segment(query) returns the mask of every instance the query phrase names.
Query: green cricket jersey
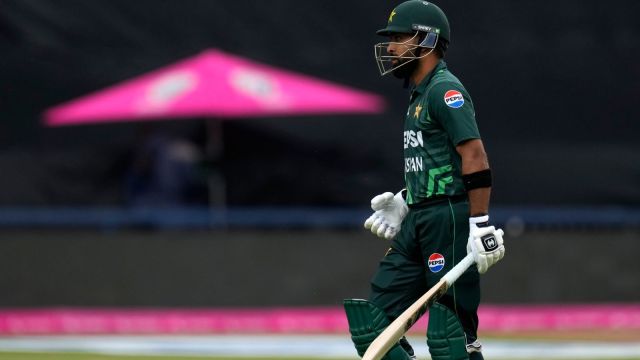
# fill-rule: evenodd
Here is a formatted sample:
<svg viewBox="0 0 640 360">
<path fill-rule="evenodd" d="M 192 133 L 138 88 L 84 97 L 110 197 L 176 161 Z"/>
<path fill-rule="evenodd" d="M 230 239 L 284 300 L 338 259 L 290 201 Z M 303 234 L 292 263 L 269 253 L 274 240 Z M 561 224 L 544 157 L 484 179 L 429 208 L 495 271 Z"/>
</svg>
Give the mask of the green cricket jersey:
<svg viewBox="0 0 640 360">
<path fill-rule="evenodd" d="M 459 80 L 449 72 L 444 61 L 440 61 L 434 70 L 419 84 L 412 91 L 404 128 L 404 171 L 408 204 L 416 204 L 437 196 L 450 196 L 461 195 L 466 192 L 462 181 L 461 166 L 461 158 L 454 147 L 467 140 L 480 138 L 475 118 L 475 113 L 470 96 Z"/>
</svg>

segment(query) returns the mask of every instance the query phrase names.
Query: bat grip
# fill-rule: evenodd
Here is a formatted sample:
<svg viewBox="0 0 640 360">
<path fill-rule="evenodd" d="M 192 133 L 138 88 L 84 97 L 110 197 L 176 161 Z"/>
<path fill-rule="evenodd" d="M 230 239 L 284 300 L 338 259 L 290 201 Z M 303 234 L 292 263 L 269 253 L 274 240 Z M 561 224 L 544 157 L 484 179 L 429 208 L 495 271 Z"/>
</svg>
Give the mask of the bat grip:
<svg viewBox="0 0 640 360">
<path fill-rule="evenodd" d="M 444 275 L 442 279 L 446 282 L 448 287 L 452 285 L 474 262 L 474 258 L 472 253 L 470 253 L 465 256 L 465 258 L 452 268 L 449 272 Z"/>
</svg>

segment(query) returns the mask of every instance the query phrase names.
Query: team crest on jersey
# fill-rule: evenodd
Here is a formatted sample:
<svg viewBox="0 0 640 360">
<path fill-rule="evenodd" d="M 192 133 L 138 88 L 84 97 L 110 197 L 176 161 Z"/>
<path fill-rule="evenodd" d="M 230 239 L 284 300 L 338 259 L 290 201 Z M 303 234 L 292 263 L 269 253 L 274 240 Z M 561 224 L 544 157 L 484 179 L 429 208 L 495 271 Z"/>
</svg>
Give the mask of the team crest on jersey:
<svg viewBox="0 0 640 360">
<path fill-rule="evenodd" d="M 464 98 L 463 96 L 459 91 L 455 90 L 450 90 L 445 93 L 444 98 L 446 105 L 452 108 L 459 108 L 463 106 L 464 104 Z"/>
<path fill-rule="evenodd" d="M 436 273 L 440 271 L 444 268 L 445 262 L 444 256 L 438 253 L 434 253 L 428 257 L 428 266 L 430 270 L 432 273 Z"/>
</svg>

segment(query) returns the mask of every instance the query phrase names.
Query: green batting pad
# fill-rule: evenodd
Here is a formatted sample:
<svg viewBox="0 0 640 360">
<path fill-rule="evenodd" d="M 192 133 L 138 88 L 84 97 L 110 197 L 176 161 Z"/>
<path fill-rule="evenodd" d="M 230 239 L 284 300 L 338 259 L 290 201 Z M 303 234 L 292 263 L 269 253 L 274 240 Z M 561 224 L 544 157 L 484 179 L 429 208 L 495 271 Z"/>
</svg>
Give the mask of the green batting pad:
<svg viewBox="0 0 640 360">
<path fill-rule="evenodd" d="M 427 332 L 427 342 L 432 360 L 468 360 L 469 358 L 466 348 L 466 343 L 465 334 L 458 318 L 452 311 L 442 304 L 436 303 L 429 309 L 429 320 Z"/>
<path fill-rule="evenodd" d="M 344 306 L 349 325 L 352 340 L 360 357 L 363 356 L 365 352 L 371 343 L 390 323 L 386 313 L 373 304 L 365 300 L 355 299 L 345 299 Z M 410 356 L 399 344 L 395 344 L 383 358 L 383 360 L 411 360 Z"/>
</svg>

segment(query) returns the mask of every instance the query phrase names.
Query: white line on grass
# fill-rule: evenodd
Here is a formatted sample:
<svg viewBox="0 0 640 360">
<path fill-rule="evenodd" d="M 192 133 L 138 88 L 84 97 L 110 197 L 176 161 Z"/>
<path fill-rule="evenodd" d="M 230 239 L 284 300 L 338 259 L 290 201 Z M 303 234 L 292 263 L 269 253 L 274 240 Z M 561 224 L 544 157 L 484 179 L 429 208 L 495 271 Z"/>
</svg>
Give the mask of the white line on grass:
<svg viewBox="0 0 640 360">
<path fill-rule="evenodd" d="M 239 356 L 344 358 L 356 358 L 356 354 L 348 335 L 302 335 L 296 336 L 264 335 L 148 336 L 32 336 L 6 337 L 0 338 L 0 351 L 11 352 L 33 351 L 44 352 L 83 352 L 103 354 L 132 355 L 203 356 Z M 483 342 L 485 356 L 492 359 L 524 359 L 537 358 L 560 359 L 606 359 L 640 357 L 640 342 L 629 343 L 537 341 L 488 340 Z M 411 341 L 419 358 L 428 358 L 428 353 L 424 337 L 411 337 Z"/>
</svg>

